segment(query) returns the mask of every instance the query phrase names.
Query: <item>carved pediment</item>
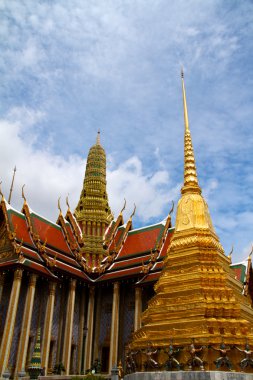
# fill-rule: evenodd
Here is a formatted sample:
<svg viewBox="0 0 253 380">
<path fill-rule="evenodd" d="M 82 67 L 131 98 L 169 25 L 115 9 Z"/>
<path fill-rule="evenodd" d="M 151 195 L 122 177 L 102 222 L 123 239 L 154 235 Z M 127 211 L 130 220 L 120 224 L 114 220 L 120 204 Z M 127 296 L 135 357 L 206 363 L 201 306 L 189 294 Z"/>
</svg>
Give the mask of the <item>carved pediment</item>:
<svg viewBox="0 0 253 380">
<path fill-rule="evenodd" d="M 12 258 L 16 258 L 16 256 L 13 249 L 13 246 L 9 238 L 8 233 L 6 227 L 4 223 L 3 222 L 0 226 L 0 262 L 3 262 L 11 259 Z"/>
</svg>

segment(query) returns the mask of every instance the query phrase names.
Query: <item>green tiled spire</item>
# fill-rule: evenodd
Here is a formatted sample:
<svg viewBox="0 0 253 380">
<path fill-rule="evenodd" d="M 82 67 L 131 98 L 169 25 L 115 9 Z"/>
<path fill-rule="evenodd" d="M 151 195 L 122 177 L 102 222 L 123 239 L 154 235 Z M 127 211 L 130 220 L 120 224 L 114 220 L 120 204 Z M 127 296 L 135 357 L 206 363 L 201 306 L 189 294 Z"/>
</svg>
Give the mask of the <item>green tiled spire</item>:
<svg viewBox="0 0 253 380">
<path fill-rule="evenodd" d="M 36 341 L 32 357 L 31 362 L 28 368 L 28 370 L 31 379 L 38 379 L 36 378 L 40 375 L 41 369 L 41 340 L 40 335 L 41 337 L 41 330 L 39 326 L 38 328 L 36 340 Z"/>
</svg>

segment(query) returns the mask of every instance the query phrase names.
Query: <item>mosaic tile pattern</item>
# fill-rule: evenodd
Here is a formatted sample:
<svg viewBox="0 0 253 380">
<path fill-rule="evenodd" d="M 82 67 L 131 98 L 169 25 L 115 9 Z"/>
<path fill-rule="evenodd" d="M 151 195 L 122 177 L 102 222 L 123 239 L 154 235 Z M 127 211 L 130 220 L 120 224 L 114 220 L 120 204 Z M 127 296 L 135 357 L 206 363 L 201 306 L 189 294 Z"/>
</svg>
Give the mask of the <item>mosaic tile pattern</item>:
<svg viewBox="0 0 253 380">
<path fill-rule="evenodd" d="M 128 287 L 127 289 L 122 286 L 120 296 L 120 316 L 119 337 L 119 341 L 118 345 L 119 349 L 119 358 L 123 359 L 125 348 L 127 344 L 134 329 L 134 320 L 135 298 L 135 292 L 134 288 Z"/>
<path fill-rule="evenodd" d="M 109 287 L 107 292 L 106 289 L 103 289 L 103 293 L 101 309 L 100 331 L 99 342 L 99 348 L 100 346 L 101 348 L 108 339 L 108 335 L 110 338 L 110 330 L 112 314 L 112 291 Z"/>
<path fill-rule="evenodd" d="M 129 341 L 130 337 L 134 330 L 134 306 L 135 304 L 134 293 L 128 292 L 126 296 L 126 300 L 124 314 L 123 312 L 124 318 L 124 320 L 122 324 L 124 328 L 123 329 L 123 345 L 124 345 Z"/>
</svg>

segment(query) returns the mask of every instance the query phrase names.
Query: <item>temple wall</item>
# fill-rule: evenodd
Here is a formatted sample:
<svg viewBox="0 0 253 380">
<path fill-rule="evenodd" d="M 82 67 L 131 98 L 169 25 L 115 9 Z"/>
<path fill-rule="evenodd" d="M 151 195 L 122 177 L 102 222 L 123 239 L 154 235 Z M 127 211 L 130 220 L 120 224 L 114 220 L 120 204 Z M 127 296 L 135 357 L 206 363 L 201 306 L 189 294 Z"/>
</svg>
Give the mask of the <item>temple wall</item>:
<svg viewBox="0 0 253 380">
<path fill-rule="evenodd" d="M 5 323 L 7 311 L 8 308 L 10 295 L 12 286 L 13 278 L 13 273 L 8 273 L 5 278 L 4 283 L 2 296 L 0 304 L 0 345 L 1 343 L 2 337 Z"/>
<path fill-rule="evenodd" d="M 130 284 L 127 286 L 125 286 L 121 285 L 120 300 L 120 304 L 119 327 L 119 338 L 118 355 L 118 359 L 124 360 L 125 347 L 130 338 L 130 337 L 134 330 L 134 324 L 135 302 L 135 291 L 134 287 Z"/>
<path fill-rule="evenodd" d="M 103 345 L 108 343 L 108 338 L 110 339 L 111 322 L 112 310 L 112 289 L 111 287 L 107 287 L 102 290 L 101 310 L 100 327 L 99 346 L 102 347 Z"/>
<path fill-rule="evenodd" d="M 101 313 L 99 317 L 100 319 L 100 324 L 99 328 L 100 332 L 98 342 L 98 358 L 101 362 L 102 366 L 102 370 L 106 372 L 108 367 L 109 361 L 110 334 L 111 330 L 112 308 L 112 301 L 113 291 L 111 285 L 102 288 L 101 293 Z"/>
</svg>

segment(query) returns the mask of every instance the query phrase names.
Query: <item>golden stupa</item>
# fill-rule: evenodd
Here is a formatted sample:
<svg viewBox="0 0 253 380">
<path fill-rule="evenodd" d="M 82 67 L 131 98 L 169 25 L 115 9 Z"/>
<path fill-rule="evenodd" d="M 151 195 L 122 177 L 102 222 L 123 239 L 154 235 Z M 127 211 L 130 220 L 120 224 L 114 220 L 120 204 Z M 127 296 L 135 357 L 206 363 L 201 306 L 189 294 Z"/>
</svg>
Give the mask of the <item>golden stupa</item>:
<svg viewBox="0 0 253 380">
<path fill-rule="evenodd" d="M 198 183 L 194 154 L 188 120 L 188 116 L 183 71 L 182 74 L 182 85 L 185 129 L 184 144 L 184 182 L 181 192 L 181 197 L 178 203 L 174 234 L 165 259 L 163 272 L 155 286 L 155 293 L 142 317 L 142 327 L 134 333 L 130 347 L 134 350 L 138 349 L 142 351 L 151 345 L 155 348 L 163 348 L 171 345 L 183 348 L 179 357 L 179 361 L 187 360 L 186 349 L 192 342 L 197 347 L 203 347 L 206 365 L 206 369 L 215 369 L 214 360 L 217 354 L 211 347 L 219 348 L 222 343 L 230 347 L 230 355 L 236 368 L 240 371 L 238 364 L 242 358 L 238 350 L 232 348 L 235 346 L 243 348 L 246 343 L 253 346 L 253 313 L 250 296 L 243 294 L 243 286 L 240 281 L 235 279 L 234 272 L 230 269 L 231 259 L 226 256 L 213 227 L 207 204 L 201 193 L 201 189 Z M 161 364 L 164 360 L 163 350 L 157 350 L 157 359 Z"/>
</svg>

